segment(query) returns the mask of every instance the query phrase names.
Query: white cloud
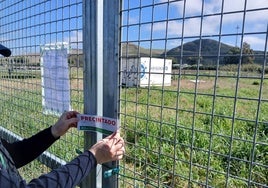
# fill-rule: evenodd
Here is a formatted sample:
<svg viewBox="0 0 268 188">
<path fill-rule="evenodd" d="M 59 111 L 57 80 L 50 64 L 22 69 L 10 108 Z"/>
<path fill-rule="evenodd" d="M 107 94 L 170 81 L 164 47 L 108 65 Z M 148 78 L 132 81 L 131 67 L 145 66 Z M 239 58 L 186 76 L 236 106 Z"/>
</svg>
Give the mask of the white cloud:
<svg viewBox="0 0 268 188">
<path fill-rule="evenodd" d="M 268 1 L 266 0 L 248 0 L 247 3 L 247 9 L 255 9 L 264 8 L 268 8 Z"/>
<path fill-rule="evenodd" d="M 65 42 L 66 42 L 71 45 L 70 47 L 75 49 L 78 48 L 82 48 L 83 35 L 82 31 L 73 31 L 69 34 L 71 35 L 65 36 L 64 41 Z"/>
<path fill-rule="evenodd" d="M 68 41 L 72 43 L 77 42 L 81 42 L 82 40 L 82 35 L 83 37 L 82 32 L 83 31 L 73 31 L 72 30 L 71 35 Z"/>
<path fill-rule="evenodd" d="M 138 17 L 129 17 L 128 22 L 128 24 L 135 24 L 139 23 L 139 21 Z"/>
<path fill-rule="evenodd" d="M 266 39 L 255 36 L 245 36 L 244 38 L 244 42 L 248 42 L 246 43 L 250 44 L 250 47 L 255 50 L 264 50 L 265 44 L 265 40 Z"/>
<path fill-rule="evenodd" d="M 224 0 L 223 11 L 224 15 L 221 15 L 222 5 L 222 1 L 218 0 L 204 0 L 204 9 L 203 14 L 212 16 L 204 16 L 202 24 L 202 35 L 215 35 L 219 34 L 221 16 L 223 16 L 223 22 L 222 33 L 229 34 L 233 34 L 237 31 L 234 27 L 239 26 L 240 28 L 239 32 L 242 32 L 243 19 L 245 4 L 245 0 Z M 165 0 L 161 0 L 161 2 L 169 2 L 169 5 L 177 9 L 177 14 L 182 18 L 183 12 L 184 2 L 186 2 L 185 17 L 190 19 L 184 19 L 184 36 L 196 36 L 200 35 L 200 31 L 202 10 L 202 0 L 197 0 L 179 1 L 177 2 Z M 268 21 L 268 0 L 247 0 L 246 10 L 251 10 L 246 12 L 244 32 L 266 32 L 267 25 Z M 182 37 L 182 32 L 183 22 L 180 18 L 180 20 L 173 20 L 168 23 L 168 37 L 177 36 Z M 258 36 L 251 34 L 253 35 L 244 37 L 253 48 L 263 49 L 264 39 Z M 159 23 L 155 23 L 153 32 L 165 32 L 167 24 Z M 235 11 L 241 11 L 238 13 L 231 13 Z M 218 17 L 212 14 L 219 14 Z M 259 10 L 252 11 L 257 8 Z M 192 18 L 188 18 L 192 16 Z"/>
<path fill-rule="evenodd" d="M 245 2 L 245 0 L 225 0 L 224 3 L 223 8 L 223 12 L 227 12 L 236 11 L 244 10 Z"/>
<path fill-rule="evenodd" d="M 267 18 L 268 13 L 268 9 L 264 10 L 260 10 L 252 12 L 247 12 L 246 15 L 246 20 L 252 22 L 258 23 L 265 22 L 262 24 L 266 25 L 268 21 L 268 16 Z"/>
<path fill-rule="evenodd" d="M 220 22 L 220 16 L 209 16 L 211 17 L 206 17 L 203 19 L 202 32 L 203 35 L 215 35 L 219 34 Z"/>
<path fill-rule="evenodd" d="M 200 14 L 201 12 L 202 5 L 202 1 L 200 0 L 192 0 L 190 1 L 186 1 L 186 3 L 185 10 L 186 14 L 190 14 L 190 15 L 198 13 Z"/>
<path fill-rule="evenodd" d="M 183 35 L 186 36 L 199 36 L 200 34 L 201 20 L 200 18 L 191 18 L 193 19 L 188 19 L 184 21 L 184 23 L 181 21 L 169 21 L 168 24 L 168 37 L 181 37 L 182 35 L 182 29 L 184 25 L 184 31 Z M 204 18 L 202 28 L 202 35 L 208 35 L 217 34 L 220 32 L 218 31 L 219 25 L 219 17 L 215 16 L 217 17 L 210 17 Z M 160 23 L 155 23 L 154 26 L 154 32 L 160 31 L 163 32 L 166 30 L 166 24 Z"/>
<path fill-rule="evenodd" d="M 167 33 L 168 31 L 168 36 L 181 36 L 182 32 L 182 23 L 177 21 L 172 21 L 168 22 L 168 29 Z M 163 24 L 162 25 L 163 27 Z"/>
</svg>

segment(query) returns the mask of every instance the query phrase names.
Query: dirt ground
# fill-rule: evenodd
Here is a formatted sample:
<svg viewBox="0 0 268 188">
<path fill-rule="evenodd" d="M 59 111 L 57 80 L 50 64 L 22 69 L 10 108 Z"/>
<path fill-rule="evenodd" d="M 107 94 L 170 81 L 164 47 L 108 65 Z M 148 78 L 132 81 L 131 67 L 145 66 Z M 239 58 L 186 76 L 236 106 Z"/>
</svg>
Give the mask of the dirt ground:
<svg viewBox="0 0 268 188">
<path fill-rule="evenodd" d="M 172 85 L 173 87 L 177 87 L 180 86 L 180 88 L 189 89 L 194 89 L 196 84 L 199 89 L 212 89 L 214 86 L 214 80 L 205 80 L 207 81 L 200 80 L 197 82 L 194 81 L 196 80 L 190 80 L 185 79 L 178 81 L 179 80 L 174 80 L 172 81 Z"/>
</svg>

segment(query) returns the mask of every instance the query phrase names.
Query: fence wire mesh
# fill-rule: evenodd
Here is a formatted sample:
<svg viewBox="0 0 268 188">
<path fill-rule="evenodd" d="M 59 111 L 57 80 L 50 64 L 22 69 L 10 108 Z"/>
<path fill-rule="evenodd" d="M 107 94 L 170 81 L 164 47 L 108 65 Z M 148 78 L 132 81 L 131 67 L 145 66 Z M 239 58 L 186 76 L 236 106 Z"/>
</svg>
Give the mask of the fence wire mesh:
<svg viewBox="0 0 268 188">
<path fill-rule="evenodd" d="M 133 178 L 122 178 L 123 187 L 267 187 L 267 174 L 267 81 L 267 19 L 264 15 L 268 14 L 268 5 L 266 1 L 231 1 L 227 0 L 215 1 L 132 1 L 124 1 L 121 14 L 123 18 L 121 28 L 122 33 L 121 74 L 123 78 L 121 96 L 121 120 L 127 143 L 127 153 L 123 164 L 124 174 Z M 172 60 L 172 72 L 169 74 L 168 59 Z M 159 64 L 159 57 L 165 64 Z"/>
<path fill-rule="evenodd" d="M 11 48 L 12 52 L 12 57 L 0 59 L 0 75 L 1 73 L 0 92 L 1 126 L 11 131 L 22 138 L 29 137 L 41 130 L 54 124 L 59 117 L 56 115 L 47 115 L 43 113 L 42 96 L 42 66 L 40 60 L 42 56 L 41 50 L 41 46 L 63 43 L 69 44 L 68 60 L 70 89 L 71 101 L 71 108 L 83 113 L 83 85 L 82 36 L 82 1 L 22 1 L 19 0 L 15 1 L 0 1 L 0 23 L 1 27 L 0 40 L 3 45 Z M 76 149 L 83 150 L 83 134 L 73 129 L 52 146 L 48 150 L 49 154 L 47 158 L 42 158 L 41 161 L 45 162 L 45 165 L 37 161 L 19 169 L 25 179 L 29 180 L 32 179 L 69 160 L 76 156 Z M 55 72 L 54 78 L 58 78 L 61 72 Z M 7 136 L 9 140 L 13 140 L 18 139 L 15 137 Z M 62 160 L 55 163 L 55 157 Z"/>
<path fill-rule="evenodd" d="M 121 63 L 120 76 L 120 110 L 121 132 L 126 141 L 126 155 L 120 164 L 119 181 L 120 187 L 253 187 L 268 187 L 268 108 L 267 53 L 268 35 L 267 26 L 268 2 L 264 0 L 220 0 L 216 1 L 202 0 L 142 0 L 138 1 L 122 0 L 121 23 L 120 59 Z M 3 136 L 7 130 L 21 137 L 27 137 L 55 123 L 58 116 L 43 114 L 42 103 L 41 46 L 65 42 L 69 44 L 68 62 L 70 85 L 70 107 L 83 113 L 83 77 L 82 0 L 65 1 L 55 0 L 42 1 L 24 0 L 11 1 L 1 0 L 0 5 L 0 42 L 12 49 L 12 58 L 0 58 L 0 116 Z M 48 149 L 51 156 L 67 162 L 76 155 L 76 149 L 83 149 L 83 133 L 73 130 Z M 29 180 L 55 167 L 52 158 L 41 162 L 37 161 L 20 169 L 22 176 Z M 15 138 L 9 135 L 9 139 Z"/>
</svg>

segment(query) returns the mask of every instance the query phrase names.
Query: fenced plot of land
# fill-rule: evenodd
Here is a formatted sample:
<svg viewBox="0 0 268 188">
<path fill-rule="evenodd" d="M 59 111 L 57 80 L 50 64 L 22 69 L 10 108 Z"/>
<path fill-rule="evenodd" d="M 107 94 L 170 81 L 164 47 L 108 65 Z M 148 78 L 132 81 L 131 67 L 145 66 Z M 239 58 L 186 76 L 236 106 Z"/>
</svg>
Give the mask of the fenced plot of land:
<svg viewBox="0 0 268 188">
<path fill-rule="evenodd" d="M 153 178 L 157 176 L 162 185 L 182 187 L 189 185 L 189 177 L 194 188 L 198 187 L 208 181 L 210 185 L 217 187 L 224 187 L 228 176 L 228 185 L 236 187 L 247 187 L 249 176 L 254 186 L 261 185 L 268 181 L 267 170 L 268 108 L 267 78 L 257 73 L 251 76 L 238 78 L 235 73 L 227 72 L 221 77 L 212 77 L 213 73 L 205 71 L 199 72 L 201 76 L 197 78 L 194 71 L 185 71 L 184 74 L 174 74 L 171 87 L 144 87 L 122 88 L 121 93 L 121 131 L 127 142 L 127 151 L 124 159 L 122 177 L 135 176 L 136 180 L 125 178 L 122 183 L 126 188 L 132 180 L 138 185 L 156 187 L 160 184 Z M 40 125 L 44 124 L 48 126 L 55 122 L 56 117 L 43 115 L 41 103 L 41 79 L 38 72 L 35 78 L 23 77 L 2 78 L 0 86 L 0 96 L 1 121 L 15 133 L 27 137 L 44 128 Z M 73 130 L 48 150 L 68 161 L 76 155 L 76 149 L 83 147 L 83 133 Z M 80 75 L 81 80 L 71 79 L 72 100 L 83 100 L 83 95 L 79 90 L 83 87 L 82 72 L 71 71 L 71 78 Z M 75 103 L 74 110 L 83 111 L 82 101 L 80 106 Z M 33 172 L 32 176 L 37 177 Z"/>
</svg>

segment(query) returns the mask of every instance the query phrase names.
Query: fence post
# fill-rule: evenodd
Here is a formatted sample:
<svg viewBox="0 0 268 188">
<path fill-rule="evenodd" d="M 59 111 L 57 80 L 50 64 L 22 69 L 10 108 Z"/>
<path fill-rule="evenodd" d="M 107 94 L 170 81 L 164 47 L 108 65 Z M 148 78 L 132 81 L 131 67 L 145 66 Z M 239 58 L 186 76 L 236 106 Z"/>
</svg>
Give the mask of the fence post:
<svg viewBox="0 0 268 188">
<path fill-rule="evenodd" d="M 118 82 L 119 78 L 119 63 L 118 59 L 119 47 L 119 35 L 120 37 L 119 18 L 120 7 L 121 5 L 120 0 L 104 0 L 104 17 L 103 24 L 104 22 L 103 33 L 104 38 L 103 49 L 103 81 L 103 115 L 106 117 L 115 118 L 115 119 L 119 118 L 119 86 Z M 108 178 L 103 177 L 102 181 L 103 183 L 103 187 L 108 188 L 114 188 L 118 187 L 118 183 L 117 176 L 115 175 Z M 115 168 L 118 164 L 115 162 L 109 163 L 102 167 L 103 171 L 110 170 L 106 167 Z"/>
<path fill-rule="evenodd" d="M 119 29 L 118 25 L 119 21 L 119 0 L 95 0 L 93 1 L 83 0 L 83 50 L 85 63 L 84 66 L 84 113 L 94 115 L 104 116 L 112 118 L 118 118 L 118 93 L 119 92 L 118 85 L 118 43 Z M 96 170 L 93 170 L 89 176 L 81 183 L 81 188 L 95 188 L 97 187 L 114 188 L 118 186 L 117 181 L 117 176 L 112 176 L 109 178 L 102 178 L 103 171 L 107 170 L 106 167 L 98 165 Z M 97 141 L 107 135 L 102 135 L 99 133 L 85 132 L 85 149 L 87 149 Z M 109 168 L 114 168 L 117 164 L 115 163 L 109 163 L 105 165 Z"/>
</svg>

